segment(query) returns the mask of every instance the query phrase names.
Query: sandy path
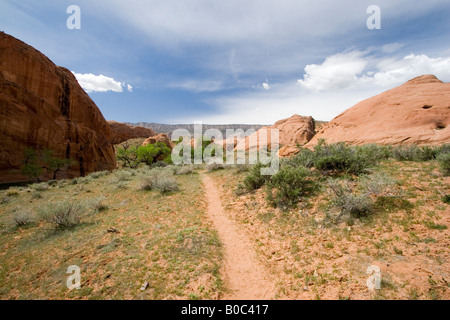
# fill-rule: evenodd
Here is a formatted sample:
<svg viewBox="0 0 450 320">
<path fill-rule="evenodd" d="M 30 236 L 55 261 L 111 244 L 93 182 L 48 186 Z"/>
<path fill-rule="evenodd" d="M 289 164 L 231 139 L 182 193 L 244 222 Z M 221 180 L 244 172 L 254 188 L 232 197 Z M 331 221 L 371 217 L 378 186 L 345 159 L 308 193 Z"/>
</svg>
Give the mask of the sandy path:
<svg viewBox="0 0 450 320">
<path fill-rule="evenodd" d="M 268 273 L 258 260 L 251 244 L 247 237 L 239 231 L 234 222 L 226 214 L 221 204 L 220 197 L 220 193 L 213 181 L 208 175 L 202 173 L 202 178 L 205 190 L 206 198 L 208 205 L 208 216 L 212 221 L 215 228 L 218 232 L 219 236 L 224 247 L 224 268 L 222 271 L 225 276 L 225 286 L 232 291 L 223 297 L 222 300 L 265 300 L 272 299 L 275 293 L 275 284 L 270 280 Z"/>
</svg>

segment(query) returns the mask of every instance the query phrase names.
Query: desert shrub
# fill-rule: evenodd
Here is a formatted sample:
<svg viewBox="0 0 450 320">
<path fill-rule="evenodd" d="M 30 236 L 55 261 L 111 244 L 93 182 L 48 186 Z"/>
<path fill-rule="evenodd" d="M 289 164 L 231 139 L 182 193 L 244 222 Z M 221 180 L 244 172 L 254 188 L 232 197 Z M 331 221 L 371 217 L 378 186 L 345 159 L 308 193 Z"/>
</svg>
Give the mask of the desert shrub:
<svg viewBox="0 0 450 320">
<path fill-rule="evenodd" d="M 367 175 L 360 177 L 359 185 L 365 193 L 369 195 L 380 196 L 394 196 L 397 191 L 395 187 L 398 183 L 398 181 L 394 179 L 387 174 L 383 173 L 376 173 L 378 174 Z"/>
<path fill-rule="evenodd" d="M 450 194 L 445 194 L 447 195 L 442 196 L 441 200 L 445 203 L 448 204 L 450 204 Z"/>
<path fill-rule="evenodd" d="M 235 168 L 237 173 L 247 172 L 250 171 L 251 167 L 251 165 L 247 164 L 237 164 L 233 167 Z"/>
<path fill-rule="evenodd" d="M 437 155 L 441 154 L 450 153 L 450 144 L 443 144 L 443 145 L 439 147 L 438 146 Z"/>
<path fill-rule="evenodd" d="M 63 202 L 55 203 L 47 206 L 38 210 L 38 214 L 41 219 L 56 226 L 58 228 L 69 228 L 78 225 L 80 222 L 82 217 L 86 211 L 86 209 L 84 205 L 78 202 L 73 202 L 65 201 Z"/>
<path fill-rule="evenodd" d="M 164 161 L 156 161 L 153 165 L 152 163 L 152 168 L 157 167 L 165 167 L 169 165 L 169 163 Z"/>
<path fill-rule="evenodd" d="M 297 203 L 304 197 L 309 196 L 314 190 L 316 185 L 314 181 L 310 178 L 311 174 L 310 170 L 303 167 L 299 167 L 285 166 L 274 175 L 271 178 L 267 183 L 268 201 L 274 206 L 286 208 L 296 207 Z"/>
<path fill-rule="evenodd" d="M 260 188 L 269 180 L 270 180 L 270 176 L 262 175 L 261 174 L 261 170 L 264 166 L 260 163 L 259 163 L 255 165 L 254 165 L 246 176 L 243 181 L 243 185 L 247 191 L 251 191 L 256 190 Z"/>
<path fill-rule="evenodd" d="M 42 197 L 42 195 L 40 191 L 34 191 L 31 196 L 33 200 L 34 199 L 41 199 Z"/>
<path fill-rule="evenodd" d="M 162 193 L 166 193 L 176 191 L 179 189 L 178 184 L 176 179 L 168 173 L 153 171 L 148 176 L 141 180 L 138 189 L 142 191 L 159 191 Z"/>
<path fill-rule="evenodd" d="M 425 146 L 420 147 L 414 144 L 412 145 L 406 145 L 394 147 L 392 150 L 392 157 L 399 161 L 427 161 L 435 159 L 441 151 L 441 147 L 437 147 Z"/>
<path fill-rule="evenodd" d="M 315 159 L 315 152 L 312 151 L 308 149 L 300 149 L 300 152 L 291 159 L 288 160 L 286 164 L 288 165 L 301 166 L 308 168 L 310 168 L 314 167 Z"/>
<path fill-rule="evenodd" d="M 344 143 L 340 143 L 328 145 L 322 141 L 314 148 L 314 167 L 318 170 L 324 173 L 335 172 L 339 173 L 342 172 L 357 174 L 365 173 L 369 168 L 374 166 L 377 162 L 381 160 L 373 155 L 373 149 L 360 147 L 354 147 L 348 146 Z"/>
<path fill-rule="evenodd" d="M 98 171 L 100 172 L 95 172 L 90 174 L 89 176 L 93 179 L 97 179 L 101 177 L 109 175 L 110 172 L 108 171 Z"/>
<path fill-rule="evenodd" d="M 36 184 L 32 185 L 32 188 L 37 191 L 44 192 L 42 191 L 47 191 L 49 188 L 49 184 L 47 183 L 38 183 L 40 184 Z"/>
<path fill-rule="evenodd" d="M 194 167 L 190 165 L 186 165 L 188 166 L 183 166 L 176 168 L 175 174 L 178 175 L 185 175 L 190 174 L 194 172 Z"/>
<path fill-rule="evenodd" d="M 13 189 L 11 188 L 6 192 L 6 196 L 9 197 L 15 197 L 19 195 L 19 191 L 17 189 Z"/>
<path fill-rule="evenodd" d="M 440 169 L 444 176 L 450 176 L 450 153 L 441 153 L 437 156 L 437 160 L 439 164 Z"/>
<path fill-rule="evenodd" d="M 78 178 L 73 178 L 75 179 L 70 180 L 69 184 L 71 185 L 75 185 L 78 184 Z"/>
<path fill-rule="evenodd" d="M 128 181 L 130 180 L 132 176 L 132 172 L 131 172 L 124 170 L 119 170 L 114 173 L 115 181 L 118 182 L 123 182 Z"/>
<path fill-rule="evenodd" d="M 179 187 L 177 181 L 174 177 L 164 176 L 160 176 L 157 180 L 156 188 L 162 193 L 166 193 L 175 191 L 179 190 Z"/>
<path fill-rule="evenodd" d="M 58 182 L 57 180 L 50 180 L 48 181 L 47 182 L 48 186 L 55 186 L 59 183 Z"/>
<path fill-rule="evenodd" d="M 225 169 L 225 166 L 222 164 L 216 164 L 215 163 L 207 165 L 207 171 L 211 172 L 220 170 Z"/>
<path fill-rule="evenodd" d="M 90 203 L 90 207 L 92 207 L 96 212 L 100 212 L 104 211 L 108 209 L 108 207 L 103 201 L 105 200 L 101 197 L 99 198 L 93 199 Z"/>
<path fill-rule="evenodd" d="M 360 194 L 354 193 L 349 183 L 336 180 L 328 180 L 328 186 L 330 191 L 331 201 L 332 205 L 340 209 L 340 216 L 348 214 L 352 217 L 359 218 L 370 215 L 373 211 L 373 201 L 367 194 L 361 193 Z"/>
<path fill-rule="evenodd" d="M 20 212 L 15 214 L 14 215 L 12 218 L 14 224 L 19 227 L 24 226 L 32 222 L 34 220 L 29 212 Z"/>
</svg>

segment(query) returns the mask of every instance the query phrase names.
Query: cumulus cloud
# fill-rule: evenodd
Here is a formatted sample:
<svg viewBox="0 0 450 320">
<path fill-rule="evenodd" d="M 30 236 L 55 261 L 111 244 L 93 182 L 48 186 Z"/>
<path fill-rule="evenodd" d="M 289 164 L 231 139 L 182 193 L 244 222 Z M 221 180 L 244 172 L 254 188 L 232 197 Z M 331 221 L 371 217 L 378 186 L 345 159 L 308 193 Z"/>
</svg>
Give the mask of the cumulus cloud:
<svg viewBox="0 0 450 320">
<path fill-rule="evenodd" d="M 359 75 L 363 72 L 366 67 L 367 63 L 361 52 L 355 51 L 353 52 L 336 54 L 326 58 L 324 62 L 320 65 L 314 64 L 307 65 L 305 68 L 304 80 L 298 80 L 301 86 L 312 91 L 322 91 L 348 88 L 357 80 Z"/>
<path fill-rule="evenodd" d="M 269 84 L 265 82 L 262 84 L 262 87 L 266 90 L 270 90 L 271 89 Z"/>
<path fill-rule="evenodd" d="M 375 72 L 372 76 L 368 75 L 361 78 L 362 83 L 372 84 L 383 87 L 396 85 L 407 81 L 415 77 L 425 74 L 433 74 L 443 81 L 450 81 L 450 57 L 445 57 L 431 58 L 426 55 L 419 55 L 411 54 L 399 60 L 386 59 L 378 63 L 378 72 Z"/>
<path fill-rule="evenodd" d="M 303 79 L 299 79 L 298 82 L 303 88 L 314 92 L 329 91 L 341 89 L 358 88 L 372 86 L 376 86 L 384 88 L 401 84 L 415 77 L 425 74 L 434 74 L 443 81 L 450 81 L 450 57 L 445 57 L 431 58 L 423 54 L 420 55 L 412 54 L 399 59 L 391 58 L 385 58 L 378 61 L 374 58 L 359 51 L 352 52 L 342 53 L 327 57 L 321 65 L 313 64 L 305 66 L 305 72 Z M 369 70 L 368 66 L 375 66 Z"/>
<path fill-rule="evenodd" d="M 102 75 L 95 75 L 90 73 L 86 74 L 83 74 L 72 72 L 74 74 L 80 85 L 85 91 L 89 93 L 94 92 L 106 92 L 110 91 L 115 92 L 123 92 L 123 88 L 127 88 L 128 92 L 132 92 L 132 86 L 128 84 L 119 82 L 110 77 Z"/>
</svg>

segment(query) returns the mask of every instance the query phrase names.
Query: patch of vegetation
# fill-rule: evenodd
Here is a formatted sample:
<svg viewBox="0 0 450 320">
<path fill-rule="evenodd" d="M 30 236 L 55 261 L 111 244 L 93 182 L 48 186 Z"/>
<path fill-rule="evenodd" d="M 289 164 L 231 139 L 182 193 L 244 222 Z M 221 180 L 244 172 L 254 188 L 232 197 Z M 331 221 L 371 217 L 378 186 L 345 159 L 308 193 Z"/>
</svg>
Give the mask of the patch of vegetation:
<svg viewBox="0 0 450 320">
<path fill-rule="evenodd" d="M 437 160 L 439 164 L 441 172 L 442 172 L 444 176 L 450 176 L 450 153 L 442 153 L 437 156 Z"/>
<path fill-rule="evenodd" d="M 446 225 L 438 224 L 434 223 L 436 222 L 430 221 L 425 221 L 424 224 L 430 229 L 440 230 L 441 231 L 447 229 L 447 227 Z"/>
<path fill-rule="evenodd" d="M 19 227 L 21 227 L 25 226 L 29 224 L 33 221 L 33 219 L 32 215 L 28 212 L 24 212 L 20 211 L 22 212 L 16 213 L 14 214 L 12 218 L 15 225 Z"/>
<path fill-rule="evenodd" d="M 142 191 L 160 191 L 162 194 L 172 192 L 179 190 L 178 182 L 177 182 L 176 178 L 172 176 L 174 172 L 170 173 L 166 170 L 160 170 L 152 169 L 149 173 L 145 178 L 141 180 L 138 188 Z"/>
<path fill-rule="evenodd" d="M 266 182 L 270 180 L 271 176 L 263 175 L 261 173 L 261 169 L 265 166 L 260 163 L 258 163 L 251 168 L 249 172 L 246 176 L 243 181 L 243 185 L 242 189 L 244 189 L 250 192 L 258 189 L 262 187 Z"/>
<path fill-rule="evenodd" d="M 21 168 L 22 173 L 37 182 L 43 174 L 51 174 L 53 180 L 56 180 L 58 173 L 63 170 L 67 169 L 74 163 L 74 159 L 60 159 L 54 155 L 54 151 L 46 149 L 42 149 L 42 150 L 30 148 L 25 148 L 24 153 L 24 159 Z"/>
<path fill-rule="evenodd" d="M 58 228 L 64 229 L 65 228 L 71 228 L 81 223 L 81 217 L 85 214 L 86 210 L 84 205 L 78 202 L 63 201 L 58 203 L 53 203 L 46 206 L 38 209 L 38 216 L 43 220 L 54 225 Z"/>
<path fill-rule="evenodd" d="M 133 168 L 137 168 L 140 164 L 153 165 L 158 162 L 162 161 L 166 163 L 171 163 L 171 150 L 163 142 L 158 142 L 154 144 L 149 144 L 145 146 L 141 146 L 125 144 L 121 147 L 118 147 L 116 151 L 116 156 L 119 163 L 124 167 Z"/>
<path fill-rule="evenodd" d="M 289 208 L 296 207 L 298 203 L 301 199 L 310 195 L 317 187 L 315 182 L 311 177 L 311 173 L 308 169 L 301 167 L 283 166 L 267 183 L 267 196 L 270 203 L 274 206 L 282 208 Z"/>
</svg>

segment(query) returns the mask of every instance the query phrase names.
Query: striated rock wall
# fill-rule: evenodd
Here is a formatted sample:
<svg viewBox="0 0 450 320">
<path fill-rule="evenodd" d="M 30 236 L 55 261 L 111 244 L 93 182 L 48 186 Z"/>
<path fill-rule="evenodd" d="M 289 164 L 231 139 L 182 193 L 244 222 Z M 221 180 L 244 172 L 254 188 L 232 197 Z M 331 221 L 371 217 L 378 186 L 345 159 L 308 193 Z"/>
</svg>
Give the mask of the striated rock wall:
<svg viewBox="0 0 450 320">
<path fill-rule="evenodd" d="M 18 170 L 23 160 L 23 152 L 26 147 L 52 149 L 59 158 L 73 158 L 76 162 L 68 171 L 60 173 L 59 177 L 66 177 L 81 176 L 93 171 L 112 169 L 116 166 L 114 148 L 111 142 L 111 133 L 110 128 L 97 106 L 80 86 L 74 76 L 69 70 L 57 66 L 37 50 L 15 38 L 4 33 L 0 33 L 0 182 L 12 182 L 25 180 L 27 178 L 11 171 Z"/>
</svg>

